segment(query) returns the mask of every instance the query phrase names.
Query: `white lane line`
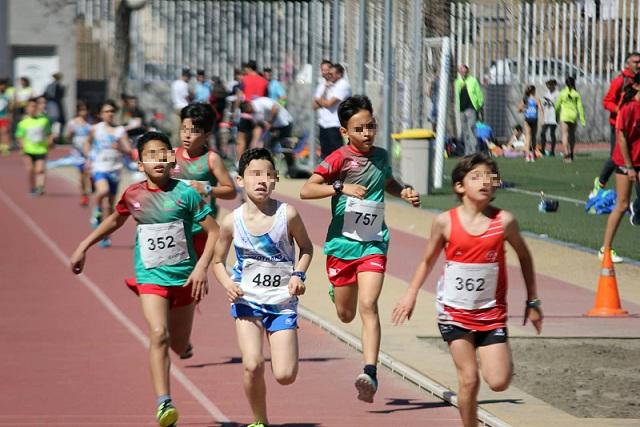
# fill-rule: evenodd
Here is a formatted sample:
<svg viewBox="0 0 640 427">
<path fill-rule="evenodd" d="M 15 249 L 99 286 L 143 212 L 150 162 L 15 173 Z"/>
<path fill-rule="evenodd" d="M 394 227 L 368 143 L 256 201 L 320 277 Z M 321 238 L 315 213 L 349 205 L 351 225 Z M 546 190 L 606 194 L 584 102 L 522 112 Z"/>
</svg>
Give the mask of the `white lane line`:
<svg viewBox="0 0 640 427">
<path fill-rule="evenodd" d="M 582 205 L 586 205 L 585 201 L 567 197 L 544 193 L 545 197 Z M 540 198 L 540 192 L 537 192 L 526 190 L 515 188 L 504 188 L 501 190 L 517 193 L 533 196 Z"/>
<path fill-rule="evenodd" d="M 83 274 L 75 276 L 119 322 L 147 349 L 149 345 L 148 340 L 146 336 L 117 306 L 99 287 L 99 286 L 85 275 Z M 33 231 L 36 236 L 43 242 L 62 263 L 65 267 L 69 267 L 69 259 L 62 250 L 29 215 L 29 214 L 12 201 L 6 193 L 0 189 L 0 197 L 9 209 Z M 192 382 L 187 377 L 180 369 L 173 365 L 171 369 L 171 374 L 202 406 L 217 422 L 231 422 L 214 403 Z"/>
</svg>

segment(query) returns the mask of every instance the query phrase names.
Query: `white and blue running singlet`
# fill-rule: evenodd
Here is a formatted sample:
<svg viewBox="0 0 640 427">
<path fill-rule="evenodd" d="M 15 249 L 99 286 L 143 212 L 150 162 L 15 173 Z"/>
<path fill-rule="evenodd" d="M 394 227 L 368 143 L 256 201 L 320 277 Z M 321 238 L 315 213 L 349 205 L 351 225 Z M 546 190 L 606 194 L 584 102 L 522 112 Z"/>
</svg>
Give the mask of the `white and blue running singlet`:
<svg viewBox="0 0 640 427">
<path fill-rule="evenodd" d="M 244 222 L 243 216 L 244 204 L 234 210 L 234 234 L 233 241 L 237 261 L 233 268 L 231 277 L 233 281 L 239 284 L 245 295 L 235 302 L 238 304 L 245 304 L 267 313 L 283 313 L 295 311 L 297 304 L 297 297 L 289 295 L 288 284 L 295 263 L 295 248 L 289 237 L 287 215 L 287 203 L 278 202 L 274 223 L 269 231 L 260 235 L 250 234 Z"/>
<path fill-rule="evenodd" d="M 118 126 L 113 129 L 113 133 L 108 132 L 104 122 L 100 122 L 94 126 L 94 132 L 90 156 L 92 163 L 92 168 L 93 172 L 111 172 L 118 171 L 123 168 L 122 159 L 122 154 L 114 145 L 122 136 L 126 134 L 124 127 Z"/>
</svg>

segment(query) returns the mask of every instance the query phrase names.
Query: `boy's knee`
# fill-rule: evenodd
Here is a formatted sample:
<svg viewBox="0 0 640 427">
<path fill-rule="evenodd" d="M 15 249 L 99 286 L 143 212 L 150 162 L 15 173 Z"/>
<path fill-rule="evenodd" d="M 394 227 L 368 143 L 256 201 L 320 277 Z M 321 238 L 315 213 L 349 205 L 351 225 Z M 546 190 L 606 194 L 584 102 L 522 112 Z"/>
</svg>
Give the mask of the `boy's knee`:
<svg viewBox="0 0 640 427">
<path fill-rule="evenodd" d="M 152 328 L 149 334 L 150 344 L 156 346 L 164 346 L 169 344 L 169 335 L 167 327 L 156 327 Z"/>
<path fill-rule="evenodd" d="M 274 376 L 277 382 L 281 385 L 289 385 L 294 383 L 296 379 L 297 375 L 297 369 L 293 369 L 289 370 L 280 372 L 274 372 Z"/>
<path fill-rule="evenodd" d="M 373 300 L 368 301 L 366 300 L 362 300 L 359 304 L 359 309 L 361 316 L 377 316 L 378 314 L 378 306 L 377 301 Z"/>
<path fill-rule="evenodd" d="M 626 212 L 629 207 L 630 202 L 629 199 L 621 199 L 623 200 L 618 200 L 616 203 L 615 209 L 620 212 Z"/>
<path fill-rule="evenodd" d="M 243 360 L 244 369 L 247 374 L 254 375 L 258 374 L 258 375 L 262 373 L 264 369 L 264 358 L 260 357 L 252 358 Z"/>
<path fill-rule="evenodd" d="M 497 392 L 501 392 L 507 390 L 510 384 L 511 380 L 511 376 L 507 376 L 507 377 L 496 379 L 487 380 L 487 383 L 491 390 Z"/>
<path fill-rule="evenodd" d="M 337 308 L 337 315 L 341 322 L 346 323 L 350 323 L 355 318 L 356 312 L 356 311 L 351 309 Z"/>
<path fill-rule="evenodd" d="M 479 386 L 479 374 L 475 371 L 465 372 L 459 373 L 458 377 L 460 389 L 462 391 L 470 392 L 476 390 Z"/>
</svg>

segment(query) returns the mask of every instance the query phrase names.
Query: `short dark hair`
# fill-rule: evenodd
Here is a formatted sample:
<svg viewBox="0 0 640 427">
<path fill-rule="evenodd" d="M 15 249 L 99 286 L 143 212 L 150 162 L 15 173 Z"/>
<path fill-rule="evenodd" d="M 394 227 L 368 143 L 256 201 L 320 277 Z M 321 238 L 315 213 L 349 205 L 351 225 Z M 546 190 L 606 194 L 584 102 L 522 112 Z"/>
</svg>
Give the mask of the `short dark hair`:
<svg viewBox="0 0 640 427">
<path fill-rule="evenodd" d="M 628 61 L 629 58 L 636 56 L 640 56 L 640 52 L 634 51 L 626 54 L 625 58 L 625 62 Z"/>
<path fill-rule="evenodd" d="M 181 75 L 184 76 L 189 76 L 189 78 L 192 74 L 190 69 L 188 68 L 183 68 L 181 72 Z"/>
<path fill-rule="evenodd" d="M 488 166 L 492 173 L 495 173 L 499 179 L 500 175 L 499 170 L 496 162 L 491 158 L 481 153 L 474 154 L 462 157 L 454 168 L 451 175 L 452 181 L 452 186 L 455 188 L 456 183 L 462 183 L 467 174 L 480 165 L 484 165 Z M 457 198 L 462 198 L 459 194 Z"/>
<path fill-rule="evenodd" d="M 112 107 L 112 109 L 113 107 L 116 113 L 119 109 L 116 102 L 115 101 L 111 99 L 107 99 L 100 104 L 100 112 L 104 106 L 107 105 Z"/>
<path fill-rule="evenodd" d="M 263 72 L 268 73 L 266 72 L 270 73 L 272 72 L 272 68 L 270 67 L 265 67 L 263 70 Z"/>
<path fill-rule="evenodd" d="M 341 126 L 346 128 L 348 122 L 351 117 L 357 113 L 362 110 L 366 110 L 373 114 L 373 110 L 371 101 L 367 96 L 363 95 L 355 95 L 346 99 L 339 105 L 338 110 L 338 115 Z"/>
<path fill-rule="evenodd" d="M 204 76 L 205 74 L 205 73 L 204 69 L 198 69 L 196 73 L 198 75 Z"/>
<path fill-rule="evenodd" d="M 162 142 L 170 151 L 172 147 L 169 137 L 165 134 L 161 132 L 155 131 L 147 131 L 137 139 L 138 158 L 142 160 L 142 155 L 144 148 L 150 141 L 155 140 Z"/>
<path fill-rule="evenodd" d="M 206 103 L 191 103 L 184 107 L 180 112 L 181 122 L 188 118 L 190 118 L 194 127 L 202 129 L 206 132 L 211 132 L 215 121 L 215 114 L 211 105 Z"/>
<path fill-rule="evenodd" d="M 5 77 L 1 77 L 3 78 L 0 78 L 0 84 L 8 85 L 9 83 L 9 78 Z"/>
<path fill-rule="evenodd" d="M 520 124 L 516 124 L 513 128 L 513 129 L 518 131 L 519 132 L 523 132 L 523 129 L 521 125 Z"/>
<path fill-rule="evenodd" d="M 323 59 L 321 62 L 321 65 L 325 65 L 326 64 L 330 66 L 334 66 L 333 65 L 332 61 L 331 61 L 327 59 Z"/>
<path fill-rule="evenodd" d="M 257 71 L 257 62 L 254 60 L 249 60 L 243 65 L 247 68 L 249 68 L 254 71 Z"/>
<path fill-rule="evenodd" d="M 244 152 L 241 157 L 239 161 L 238 168 L 238 172 L 241 177 L 244 177 L 244 173 L 246 168 L 252 160 L 266 160 L 270 162 L 275 170 L 275 163 L 273 157 L 271 153 L 268 149 L 264 148 L 253 148 Z"/>
<path fill-rule="evenodd" d="M 344 75 L 344 68 L 341 64 L 337 63 L 333 64 L 332 64 L 331 68 L 334 68 L 340 75 Z"/>
</svg>

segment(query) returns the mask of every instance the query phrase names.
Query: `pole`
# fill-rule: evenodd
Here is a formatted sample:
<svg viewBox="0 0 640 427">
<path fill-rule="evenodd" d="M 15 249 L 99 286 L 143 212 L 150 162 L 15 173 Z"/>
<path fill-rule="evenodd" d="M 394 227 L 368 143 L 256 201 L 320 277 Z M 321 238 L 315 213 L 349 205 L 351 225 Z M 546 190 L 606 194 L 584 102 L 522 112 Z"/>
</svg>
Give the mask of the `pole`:
<svg viewBox="0 0 640 427">
<path fill-rule="evenodd" d="M 320 19 L 317 2 L 316 0 L 311 0 L 310 5 L 310 18 L 311 46 L 310 52 L 312 71 L 310 85 L 310 91 L 311 97 L 313 97 L 318 80 L 318 70 L 319 66 L 318 53 L 318 25 L 315 25 Z M 311 170 L 315 169 L 317 162 L 316 154 L 317 136 L 317 129 L 315 119 L 316 114 L 313 109 L 310 116 L 309 130 L 309 153 L 311 166 Z"/>
<path fill-rule="evenodd" d="M 391 35 L 392 27 L 392 7 L 391 0 L 384 0 L 384 29 L 383 50 L 384 74 L 383 97 L 383 109 L 384 137 L 383 141 L 384 147 L 389 153 L 391 146 L 390 136 L 392 131 L 392 116 L 391 112 L 392 98 L 392 80 L 393 82 L 392 67 Z"/>
<path fill-rule="evenodd" d="M 340 0 L 334 0 L 332 10 L 332 20 L 333 18 L 332 27 L 332 62 L 340 62 L 339 52 L 340 40 Z"/>
<path fill-rule="evenodd" d="M 414 8 L 413 13 L 414 14 L 413 21 L 414 27 L 413 31 L 414 35 L 413 45 L 414 63 L 413 72 L 414 70 L 414 90 L 412 106 L 411 123 L 412 127 L 415 128 L 421 126 L 422 121 L 420 117 L 422 111 L 420 107 L 423 101 L 422 82 L 421 76 L 422 66 L 421 62 L 422 58 L 422 29 L 423 23 L 422 4 L 422 0 L 414 0 L 413 4 Z"/>
<path fill-rule="evenodd" d="M 357 62 L 358 66 L 357 85 L 357 94 L 365 94 L 365 45 L 366 29 L 365 25 L 366 13 L 366 0 L 359 0 L 359 9 L 358 32 L 358 43 Z"/>
<path fill-rule="evenodd" d="M 442 48 L 438 97 L 438 112 L 436 132 L 436 144 L 434 156 L 433 180 L 434 184 L 434 188 L 438 189 L 442 188 L 443 181 L 444 145 L 445 140 L 447 113 L 447 104 L 449 80 L 449 74 L 451 58 L 450 49 L 450 38 L 442 38 Z"/>
</svg>

